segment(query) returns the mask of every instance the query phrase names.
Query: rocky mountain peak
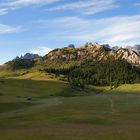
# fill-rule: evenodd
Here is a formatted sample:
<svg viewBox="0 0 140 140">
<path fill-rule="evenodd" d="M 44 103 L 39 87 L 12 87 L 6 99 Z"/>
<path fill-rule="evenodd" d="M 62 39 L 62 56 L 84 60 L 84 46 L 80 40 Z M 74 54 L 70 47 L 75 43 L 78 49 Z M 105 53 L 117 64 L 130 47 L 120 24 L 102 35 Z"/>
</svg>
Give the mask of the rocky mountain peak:
<svg viewBox="0 0 140 140">
<path fill-rule="evenodd" d="M 101 45 L 97 43 L 91 44 L 93 43 L 86 43 L 85 45 L 79 48 L 71 47 L 67 47 L 59 49 L 56 49 L 50 52 L 47 56 L 45 61 L 47 62 L 48 60 L 59 61 L 64 61 L 68 62 L 73 61 L 82 61 L 88 59 L 92 59 L 94 61 L 99 61 L 109 59 L 107 58 L 112 57 L 116 59 L 120 58 L 123 59 L 127 60 L 130 63 L 135 65 L 140 66 L 140 55 L 134 50 L 126 48 L 119 48 L 115 50 L 111 49 L 111 47 L 107 44 L 105 44 Z"/>
<path fill-rule="evenodd" d="M 134 51 L 138 53 L 140 56 L 140 45 L 137 44 L 133 46 L 127 46 L 126 48 L 130 50 L 130 51 Z"/>
<path fill-rule="evenodd" d="M 96 43 L 94 44 L 90 43 L 86 43 L 84 47 L 89 51 L 90 51 L 94 52 L 102 48 L 102 46 L 100 44 Z"/>
<path fill-rule="evenodd" d="M 39 58 L 41 57 L 37 54 L 27 53 L 26 54 L 20 57 L 15 58 L 18 59 L 30 59 L 28 60 Z"/>
</svg>

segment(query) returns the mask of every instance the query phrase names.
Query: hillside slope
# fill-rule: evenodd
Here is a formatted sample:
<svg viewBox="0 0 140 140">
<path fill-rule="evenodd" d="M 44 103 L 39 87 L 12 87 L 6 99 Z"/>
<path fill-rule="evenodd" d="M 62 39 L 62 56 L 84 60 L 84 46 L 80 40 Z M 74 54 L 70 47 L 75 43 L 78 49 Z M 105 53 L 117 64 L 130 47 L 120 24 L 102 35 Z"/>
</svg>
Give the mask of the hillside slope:
<svg viewBox="0 0 140 140">
<path fill-rule="evenodd" d="M 31 79 L 35 79 L 40 76 L 40 80 L 42 77 L 44 81 L 45 78 L 52 77 L 57 79 L 66 80 L 70 80 L 68 81 L 74 83 L 77 85 L 87 83 L 85 84 L 104 85 L 112 85 L 116 84 L 116 87 L 118 84 L 131 83 L 136 83 L 140 82 L 140 56 L 136 51 L 132 50 L 121 48 L 115 50 L 110 48 L 110 46 L 106 44 L 106 45 L 88 43 L 83 46 L 79 48 L 71 47 L 71 46 L 59 49 L 56 49 L 47 54 L 43 57 L 38 57 L 34 59 L 27 59 L 20 57 L 8 62 L 1 68 L 0 73 L 0 77 L 16 77 L 26 79 L 24 78 Z M 45 73 L 48 73 L 52 76 L 46 76 Z M 23 71 L 24 72 L 18 72 Z"/>
<path fill-rule="evenodd" d="M 0 84 L 1 93 L 0 96 L 0 140 L 47 140 L 45 139 L 54 140 L 113 140 L 139 140 L 140 138 L 140 96 L 140 91 L 139 85 L 132 85 L 132 89 L 135 91 L 135 88 L 139 89 L 137 92 L 132 93 L 129 91 L 126 93 L 117 94 L 113 94 L 113 90 L 107 90 L 109 94 L 97 94 L 95 89 L 91 94 L 86 95 L 86 92 L 82 91 L 78 91 L 70 88 L 68 84 L 60 82 L 41 81 L 23 80 L 5 80 L 5 82 Z M 73 97 L 66 97 L 66 96 L 75 94 L 79 96 Z M 28 96 L 32 97 L 31 101 L 26 100 Z M 129 84 L 125 87 L 129 89 Z"/>
<path fill-rule="evenodd" d="M 52 66 L 60 64 L 59 66 L 62 66 L 62 63 L 69 64 L 74 63 L 78 64 L 84 61 L 85 60 L 99 61 L 106 60 L 109 58 L 116 59 L 124 59 L 128 61 L 130 63 L 136 66 L 140 66 L 140 55 L 136 52 L 134 50 L 130 50 L 122 48 L 120 48 L 116 50 L 115 51 L 108 47 L 108 45 L 104 45 L 88 43 L 84 46 L 79 48 L 68 48 L 70 47 L 60 49 L 56 49 L 52 51 L 44 57 L 44 61 L 47 66 Z"/>
</svg>

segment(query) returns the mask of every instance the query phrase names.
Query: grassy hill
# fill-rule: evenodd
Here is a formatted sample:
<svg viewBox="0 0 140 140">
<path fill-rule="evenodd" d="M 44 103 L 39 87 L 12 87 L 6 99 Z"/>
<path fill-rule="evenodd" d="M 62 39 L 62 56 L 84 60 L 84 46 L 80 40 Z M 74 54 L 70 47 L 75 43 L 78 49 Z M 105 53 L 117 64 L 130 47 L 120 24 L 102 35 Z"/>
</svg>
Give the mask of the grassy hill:
<svg viewBox="0 0 140 140">
<path fill-rule="evenodd" d="M 109 90 L 109 88 L 99 87 L 89 87 L 92 89 L 80 90 L 76 89 L 72 89 L 68 84 L 64 82 L 52 81 L 24 80 L 14 79 L 8 79 L 0 82 L 0 140 L 47 140 L 45 139 L 54 140 L 135 140 L 140 140 L 140 133 L 139 135 L 140 127 L 140 84 L 128 85 L 123 85 L 118 88 L 113 90 Z M 26 100 L 28 96 L 32 97 L 31 101 Z"/>
<path fill-rule="evenodd" d="M 140 84 L 124 84 L 126 85 L 121 85 L 117 88 L 110 91 L 108 92 L 115 93 L 138 93 L 139 95 L 140 91 Z"/>
<path fill-rule="evenodd" d="M 139 55 L 135 52 L 131 52 L 127 49 L 119 48 L 121 49 L 115 50 L 111 49 L 108 45 L 101 45 L 96 43 L 94 44 L 90 43 L 86 43 L 84 46 L 79 48 L 69 47 L 55 49 L 43 57 L 38 56 L 34 58 L 32 54 L 27 54 L 23 57 L 17 57 L 1 66 L 0 67 L 0 78 L 13 79 L 41 80 L 57 80 L 66 81 L 70 83 L 73 87 L 77 86 L 78 87 L 85 87 L 85 85 L 105 86 L 109 86 L 112 88 L 117 87 L 122 84 L 129 84 L 140 83 L 140 76 L 139 59 Z"/>
</svg>

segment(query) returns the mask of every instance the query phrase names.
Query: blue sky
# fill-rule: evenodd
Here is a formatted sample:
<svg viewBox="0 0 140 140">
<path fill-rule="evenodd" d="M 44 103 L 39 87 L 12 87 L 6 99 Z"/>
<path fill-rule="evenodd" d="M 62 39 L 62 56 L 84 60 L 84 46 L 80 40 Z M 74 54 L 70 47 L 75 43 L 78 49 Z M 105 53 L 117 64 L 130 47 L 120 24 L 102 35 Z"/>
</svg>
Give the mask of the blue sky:
<svg viewBox="0 0 140 140">
<path fill-rule="evenodd" d="M 38 53 L 41 55 L 44 55 L 52 49 L 60 47 L 64 47 L 71 43 L 77 46 L 81 46 L 87 42 L 92 42 L 107 43 L 113 46 L 117 45 L 122 46 L 140 44 L 140 0 L 0 0 L 0 64 L 1 64 L 15 57 L 15 56 L 23 54 L 27 52 Z"/>
</svg>

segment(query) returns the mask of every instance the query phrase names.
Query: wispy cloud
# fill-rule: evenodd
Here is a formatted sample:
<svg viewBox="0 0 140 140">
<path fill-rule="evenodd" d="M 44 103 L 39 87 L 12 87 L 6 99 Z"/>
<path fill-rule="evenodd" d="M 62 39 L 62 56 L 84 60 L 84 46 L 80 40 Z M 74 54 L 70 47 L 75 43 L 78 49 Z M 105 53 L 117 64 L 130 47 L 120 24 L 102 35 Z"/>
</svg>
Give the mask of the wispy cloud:
<svg viewBox="0 0 140 140">
<path fill-rule="evenodd" d="M 59 5 L 58 5 L 55 7 L 48 9 L 48 11 L 52 11 L 65 10 L 73 10 L 79 12 L 83 14 L 88 14 L 86 15 L 94 14 L 99 12 L 103 12 L 103 11 L 115 8 L 118 8 L 119 6 L 120 5 L 116 4 L 116 0 L 79 0 L 81 1 L 72 2 Z"/>
<path fill-rule="evenodd" d="M 136 3 L 133 5 L 137 6 L 140 6 L 140 2 Z"/>
<path fill-rule="evenodd" d="M 14 10 L 18 8 L 21 8 L 26 6 L 35 5 L 41 5 L 50 4 L 58 1 L 60 0 L 6 0 L 3 2 L 4 1 L 1 2 L 0 0 L 0 15 L 2 15 L 7 14 L 9 10 Z"/>
<path fill-rule="evenodd" d="M 48 39 L 55 40 L 71 41 L 71 42 L 75 41 L 77 42 L 98 41 L 101 43 L 109 43 L 112 45 L 123 45 L 135 43 L 140 43 L 139 41 L 140 27 L 140 15 L 136 15 L 138 16 L 120 16 L 108 18 L 98 19 L 86 19 L 78 17 L 65 17 L 52 20 L 43 20 L 39 22 L 41 27 L 46 29 L 49 32 L 45 35 L 48 36 Z M 51 29 L 55 29 L 56 30 L 51 30 Z"/>
<path fill-rule="evenodd" d="M 36 54 L 43 56 L 47 54 L 51 51 L 52 51 L 52 49 L 47 47 L 39 47 L 30 51 L 31 53 Z"/>
<path fill-rule="evenodd" d="M 6 3 L 8 4 L 4 4 L 7 6 L 20 7 L 31 5 L 33 5 L 36 4 L 34 5 L 39 4 L 48 4 L 53 3 L 58 1 L 60 0 L 11 0 L 13 1 Z"/>
<path fill-rule="evenodd" d="M 20 26 L 15 27 L 3 24 L 0 24 L 0 34 L 6 34 L 19 32 L 23 29 L 20 28 L 22 27 Z"/>
<path fill-rule="evenodd" d="M 2 8 L 1 10 L 0 8 L 0 16 L 7 14 L 8 12 L 6 8 Z"/>
</svg>

